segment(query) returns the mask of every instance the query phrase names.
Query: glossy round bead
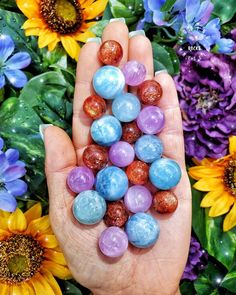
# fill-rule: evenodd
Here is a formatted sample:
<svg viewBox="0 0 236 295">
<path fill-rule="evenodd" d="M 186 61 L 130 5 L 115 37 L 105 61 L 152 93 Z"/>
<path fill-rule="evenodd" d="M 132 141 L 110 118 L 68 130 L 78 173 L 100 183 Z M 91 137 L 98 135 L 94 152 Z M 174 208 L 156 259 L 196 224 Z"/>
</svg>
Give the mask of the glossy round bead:
<svg viewBox="0 0 236 295">
<path fill-rule="evenodd" d="M 126 84 L 130 85 L 131 86 L 136 86 L 143 82 L 145 78 L 146 74 L 146 70 L 145 66 L 137 61 L 133 60 L 129 61 L 123 65 L 122 70 L 125 77 Z"/>
<path fill-rule="evenodd" d="M 101 44 L 98 54 L 98 57 L 103 64 L 110 65 L 118 65 L 121 60 L 123 56 L 123 50 L 121 44 L 114 40 L 107 40 Z"/>
<path fill-rule="evenodd" d="M 150 215 L 146 213 L 143 213 L 139 212 L 130 217 L 125 226 L 125 231 L 128 237 L 129 242 L 136 247 L 141 248 L 147 248 L 155 244 L 159 236 L 159 226 L 157 220 L 155 219 Z"/>
<path fill-rule="evenodd" d="M 152 196 L 150 192 L 146 187 L 139 185 L 135 185 L 131 187 L 130 187 L 127 192 L 124 198 L 124 202 L 127 209 L 133 213 L 144 212 L 146 212 L 150 207 L 152 203 Z"/>
<path fill-rule="evenodd" d="M 162 158 L 153 162 L 151 166 L 150 165 L 149 176 L 150 180 L 154 186 L 162 190 L 166 190 L 171 189 L 171 188 L 176 186 L 179 182 L 181 177 L 181 170 L 177 162 L 171 159 L 166 158 Z"/>
<path fill-rule="evenodd" d="M 153 209 L 159 213 L 171 213 L 175 211 L 178 205 L 178 200 L 175 194 L 171 191 L 159 191 L 155 193 L 153 197 Z"/>
<path fill-rule="evenodd" d="M 163 145 L 161 141 L 157 136 L 151 135 L 142 135 L 136 142 L 134 148 L 136 155 L 140 160 L 147 163 L 151 163 L 162 156 L 163 150 Z"/>
<path fill-rule="evenodd" d="M 83 161 L 85 165 L 91 169 L 98 170 L 100 170 L 106 166 L 108 162 L 108 153 L 106 148 L 98 145 L 93 144 L 86 147 L 83 153 Z"/>
<path fill-rule="evenodd" d="M 124 124 L 122 130 L 122 139 L 130 144 L 135 142 L 142 134 L 141 130 L 138 127 L 136 122 L 134 120 L 133 122 L 127 123 Z"/>
<path fill-rule="evenodd" d="M 160 132 L 163 129 L 165 121 L 163 111 L 159 108 L 155 106 L 146 106 L 148 107 L 144 107 L 137 117 L 137 124 L 140 130 L 146 134 L 156 134 Z"/>
<path fill-rule="evenodd" d="M 103 231 L 99 238 L 99 247 L 102 253 L 106 256 L 116 258 L 114 257 L 119 257 L 123 255 L 127 249 L 128 247 L 128 239 L 126 234 L 123 230 L 118 227 L 113 226 L 108 228 Z"/>
<path fill-rule="evenodd" d="M 128 143 L 124 141 L 120 141 L 111 146 L 111 147 L 109 151 L 109 158 L 112 163 L 116 166 L 121 167 L 125 167 L 132 163 L 134 159 L 135 155 L 133 147 Z"/>
<path fill-rule="evenodd" d="M 126 173 L 129 180 L 132 184 L 141 185 L 145 184 L 148 182 L 149 172 L 149 166 L 145 163 L 141 161 L 136 160 L 127 167 Z"/>
<path fill-rule="evenodd" d="M 119 121 L 124 122 L 130 122 L 137 118 L 138 114 L 139 114 L 141 109 L 141 105 L 139 99 L 134 95 L 130 93 L 126 93 L 116 96 L 116 97 L 112 104 L 112 111 L 114 115 Z"/>
<path fill-rule="evenodd" d="M 102 220 L 106 211 L 106 203 L 103 197 L 99 195 L 99 193 L 93 190 L 86 190 L 88 191 L 81 192 L 74 200 L 72 208 L 73 214 L 74 216 L 80 223 L 89 225 L 91 224 L 95 224 Z"/>
<path fill-rule="evenodd" d="M 146 80 L 140 85 L 139 86 L 137 92 L 137 94 L 143 104 L 156 106 L 158 103 L 162 95 L 162 88 L 160 84 L 157 81 L 153 80 Z"/>
<path fill-rule="evenodd" d="M 91 169 L 87 168 L 88 167 L 78 166 L 80 167 L 75 167 L 75 168 L 71 170 L 67 178 L 67 182 L 69 189 L 76 193 L 79 193 L 83 191 L 89 190 L 93 187 L 94 183 L 94 175 Z"/>
<path fill-rule="evenodd" d="M 91 126 L 91 135 L 93 140 L 100 145 L 105 146 L 110 146 L 120 140 L 122 133 L 122 128 L 120 122 L 114 116 L 108 115 L 104 115 L 104 116 L 94 121 Z"/>
<path fill-rule="evenodd" d="M 124 171 L 121 169 L 117 167 L 113 166 L 110 166 L 105 168 L 98 172 L 96 179 L 96 189 L 106 200 L 111 201 L 115 201 L 121 199 L 125 194 L 128 188 L 128 179 Z"/>
<path fill-rule="evenodd" d="M 96 93 L 100 96 L 105 99 L 113 99 L 119 94 L 123 92 L 125 84 L 125 80 L 124 76 L 122 72 L 119 68 L 112 66 L 104 66 L 97 70 L 93 78 L 93 86 Z"/>
<path fill-rule="evenodd" d="M 83 105 L 83 109 L 86 115 L 92 119 L 97 119 L 104 115 L 106 111 L 106 103 L 104 99 L 96 95 L 92 95 L 88 97 L 87 97 Z"/>
<path fill-rule="evenodd" d="M 104 221 L 107 226 L 114 226 L 123 227 L 127 220 L 128 220 L 129 214 L 123 202 L 121 201 L 116 201 L 114 202 L 108 202 L 107 205 L 107 209 L 106 213 L 104 217 Z"/>
</svg>

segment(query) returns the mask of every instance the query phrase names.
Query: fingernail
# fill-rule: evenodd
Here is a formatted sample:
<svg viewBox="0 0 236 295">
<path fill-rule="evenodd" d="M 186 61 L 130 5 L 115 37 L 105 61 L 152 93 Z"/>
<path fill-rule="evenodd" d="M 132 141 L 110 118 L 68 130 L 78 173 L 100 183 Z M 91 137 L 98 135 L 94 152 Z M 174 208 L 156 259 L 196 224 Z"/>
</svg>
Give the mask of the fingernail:
<svg viewBox="0 0 236 295">
<path fill-rule="evenodd" d="M 53 124 L 40 124 L 39 127 L 39 132 L 42 140 L 44 141 L 44 133 L 46 129 L 47 128 L 51 126 L 53 126 Z"/>
<path fill-rule="evenodd" d="M 121 22 L 126 23 L 125 18 L 113 18 L 112 19 L 111 18 L 109 22 L 111 23 L 114 22 Z"/>
<path fill-rule="evenodd" d="M 131 38 L 135 36 L 140 35 L 146 36 L 145 33 L 145 31 L 143 30 L 137 30 L 135 31 L 131 31 L 129 34 L 129 38 Z"/>
<path fill-rule="evenodd" d="M 162 73 L 167 73 L 169 72 L 165 69 L 158 71 L 155 72 L 155 76 L 156 76 Z"/>
<path fill-rule="evenodd" d="M 94 42 L 98 44 L 101 44 L 102 43 L 101 38 L 97 37 L 93 37 L 95 38 L 88 38 L 86 42 L 87 43 Z"/>
</svg>

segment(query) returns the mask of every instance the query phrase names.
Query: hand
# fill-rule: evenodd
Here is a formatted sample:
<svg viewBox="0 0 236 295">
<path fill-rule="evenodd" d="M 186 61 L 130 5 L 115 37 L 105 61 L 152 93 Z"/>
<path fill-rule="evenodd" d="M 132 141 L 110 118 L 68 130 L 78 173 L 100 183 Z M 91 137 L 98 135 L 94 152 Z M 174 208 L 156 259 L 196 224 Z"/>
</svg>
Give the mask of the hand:
<svg viewBox="0 0 236 295">
<path fill-rule="evenodd" d="M 64 131 L 56 127 L 48 127 L 44 132 L 46 152 L 46 171 L 50 200 L 50 219 L 55 234 L 64 253 L 73 277 L 81 284 L 93 291 L 95 295 L 103 294 L 116 295 L 126 294 L 131 295 L 170 295 L 178 293 L 179 282 L 187 260 L 191 229 L 191 190 L 185 166 L 183 137 L 181 116 L 175 86 L 171 77 L 165 73 L 161 73 L 154 78 L 162 85 L 163 93 L 159 106 L 164 111 L 166 120 L 165 127 L 159 136 L 164 143 L 164 155 L 177 161 L 181 167 L 183 175 L 180 182 L 174 190 L 180 203 L 177 209 L 171 216 L 155 214 L 160 224 L 160 236 L 156 244 L 151 249 L 140 249 L 129 246 L 128 250 L 121 258 L 116 260 L 104 257 L 98 250 L 98 237 L 105 228 L 103 221 L 93 226 L 80 225 L 73 217 L 71 209 L 74 197 L 68 190 L 66 184 L 67 175 L 74 166 L 82 164 L 82 154 L 84 149 L 91 141 L 89 133 L 91 121 L 83 112 L 82 106 L 84 99 L 92 93 L 91 81 L 95 72 L 101 65 L 97 58 L 99 45 L 94 42 L 89 42 L 82 47 L 77 68 L 77 77 L 75 90 L 73 122 L 73 143 Z M 112 22 L 105 29 L 102 37 L 102 41 L 112 39 L 118 41 L 123 47 L 124 53 L 121 65 L 128 60 L 137 60 L 145 65 L 147 69 L 147 79 L 153 79 L 153 59 L 150 41 L 144 36 L 135 36 L 129 39 L 127 26 L 121 22 Z"/>
</svg>

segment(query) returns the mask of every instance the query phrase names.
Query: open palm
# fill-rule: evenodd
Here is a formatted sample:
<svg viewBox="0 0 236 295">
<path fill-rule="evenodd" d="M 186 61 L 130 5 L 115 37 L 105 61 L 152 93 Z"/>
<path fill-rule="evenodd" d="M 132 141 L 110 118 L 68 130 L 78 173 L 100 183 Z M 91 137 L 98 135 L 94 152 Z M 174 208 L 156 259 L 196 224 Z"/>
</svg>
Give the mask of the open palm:
<svg viewBox="0 0 236 295">
<path fill-rule="evenodd" d="M 164 111 L 166 120 L 165 127 L 159 136 L 164 143 L 164 156 L 174 159 L 180 164 L 183 174 L 180 182 L 174 191 L 179 200 L 179 205 L 176 211 L 170 215 L 161 215 L 151 212 L 159 220 L 160 228 L 160 236 L 157 242 L 151 249 L 140 249 L 130 246 L 126 252 L 121 258 L 113 259 L 103 256 L 98 249 L 98 237 L 105 228 L 104 222 L 91 226 L 80 225 L 74 218 L 71 209 L 74 196 L 67 188 L 66 179 L 69 172 L 77 165 L 82 165 L 82 154 L 84 149 L 91 141 L 89 132 L 91 121 L 83 112 L 82 106 L 84 99 L 93 92 L 91 83 L 94 73 L 101 65 L 96 57 L 100 45 L 94 42 L 88 42 L 81 50 L 77 68 L 77 77 L 74 101 L 73 128 L 73 143 L 64 131 L 56 127 L 50 127 L 45 130 L 46 164 L 46 172 L 50 198 L 50 214 L 51 224 L 66 258 L 68 264 L 74 278 L 83 285 L 92 290 L 95 295 L 99 294 L 120 295 L 124 294 L 131 295 L 154 295 L 177 294 L 180 279 L 184 269 L 188 253 L 191 227 L 191 193 L 190 186 L 185 168 L 182 126 L 181 118 L 176 91 L 172 78 L 166 73 L 159 74 L 155 78 L 161 85 L 163 89 L 163 96 L 158 106 Z M 128 60 L 136 60 L 144 64 L 147 70 L 147 79 L 153 79 L 153 59 L 150 41 L 144 36 L 135 36 L 129 39 L 127 26 L 121 22 L 112 22 L 105 28 L 102 40 L 116 40 L 122 45 L 124 53 L 121 65 Z M 135 88 L 128 90 L 135 93 Z"/>
</svg>

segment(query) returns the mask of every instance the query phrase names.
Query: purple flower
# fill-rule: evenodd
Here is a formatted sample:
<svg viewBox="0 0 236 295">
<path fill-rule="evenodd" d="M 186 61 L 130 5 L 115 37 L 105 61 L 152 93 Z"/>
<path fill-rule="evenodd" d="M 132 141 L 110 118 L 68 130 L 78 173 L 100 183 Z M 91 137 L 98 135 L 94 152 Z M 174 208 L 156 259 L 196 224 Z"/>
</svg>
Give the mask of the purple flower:
<svg viewBox="0 0 236 295">
<path fill-rule="evenodd" d="M 184 272 L 182 276 L 182 279 L 187 279 L 192 281 L 197 279 L 199 273 L 206 267 L 208 259 L 208 255 L 204 249 L 202 249 L 200 243 L 193 237 L 191 237 L 190 247 L 189 252 L 189 254 L 186 266 Z"/>
<path fill-rule="evenodd" d="M 187 155 L 201 160 L 205 157 L 218 158 L 226 156 L 228 147 L 228 137 L 236 134 L 236 72 L 231 60 L 229 57 L 222 55 L 216 55 L 207 51 L 186 51 L 181 48 L 178 51 L 181 62 L 181 67 L 179 76 L 175 77 L 176 85 L 179 96 L 181 110 L 182 112 L 185 141 L 185 150 Z"/>
<path fill-rule="evenodd" d="M 6 78 L 5 80 L 5 76 L 8 80 L 14 87 L 19 88 L 23 87 L 26 83 L 27 82 L 27 78 L 25 74 L 20 70 L 26 67 L 30 64 L 31 60 L 30 55 L 26 52 L 21 52 L 17 53 L 12 56 L 11 56 L 14 50 L 15 46 L 13 41 L 10 36 L 6 35 L 1 35 L 0 38 L 0 89 L 3 88 L 6 83 Z"/>
<path fill-rule="evenodd" d="M 26 193 L 27 189 L 27 185 L 23 180 L 18 179 L 25 175 L 26 171 L 25 167 L 25 163 L 19 160 L 19 154 L 18 150 L 14 149 L 9 149 L 4 152 L 2 150 L 4 143 L 3 139 L 0 137 L 0 209 L 5 211 L 12 212 L 16 210 L 17 204 L 15 197 L 20 196 Z"/>
</svg>

